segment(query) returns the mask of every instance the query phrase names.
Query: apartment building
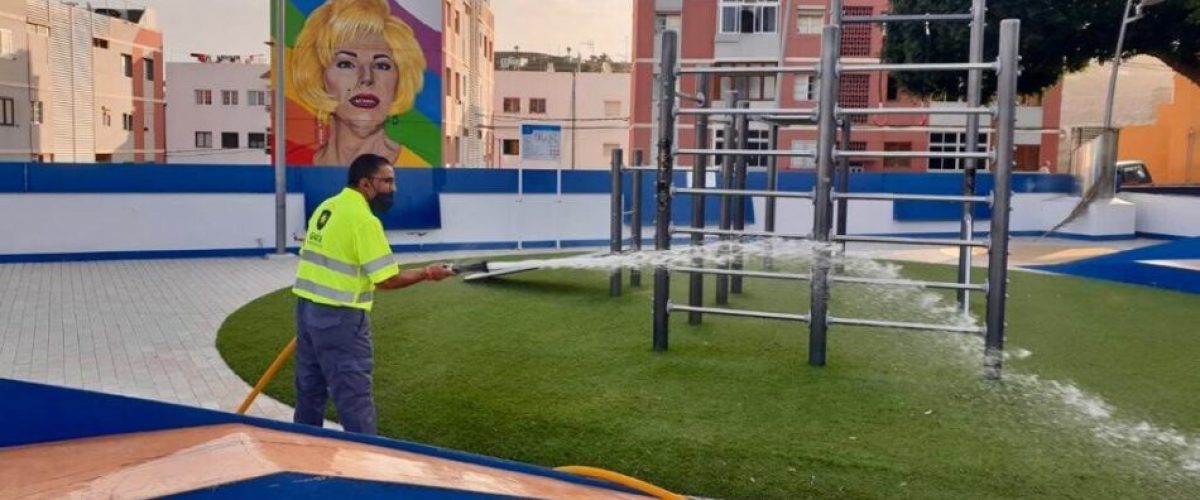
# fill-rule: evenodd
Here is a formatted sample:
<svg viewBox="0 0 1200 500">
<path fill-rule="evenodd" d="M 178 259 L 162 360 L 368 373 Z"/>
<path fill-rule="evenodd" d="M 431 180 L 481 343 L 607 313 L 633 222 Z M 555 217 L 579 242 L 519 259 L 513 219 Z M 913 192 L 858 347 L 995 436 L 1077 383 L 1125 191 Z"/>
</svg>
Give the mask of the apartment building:
<svg viewBox="0 0 1200 500">
<path fill-rule="evenodd" d="M 443 123 L 442 128 L 443 140 L 442 157 L 445 165 L 475 167 L 493 163 L 497 159 L 490 119 L 493 113 L 493 94 L 495 83 L 495 22 L 490 0 L 443 0 Z"/>
<path fill-rule="evenodd" d="M 266 164 L 270 162 L 268 147 L 268 131 L 270 127 L 269 76 L 270 65 L 252 57 L 198 55 L 197 62 L 168 63 L 166 70 L 168 91 L 167 122 L 167 162 L 182 164 Z"/>
</svg>

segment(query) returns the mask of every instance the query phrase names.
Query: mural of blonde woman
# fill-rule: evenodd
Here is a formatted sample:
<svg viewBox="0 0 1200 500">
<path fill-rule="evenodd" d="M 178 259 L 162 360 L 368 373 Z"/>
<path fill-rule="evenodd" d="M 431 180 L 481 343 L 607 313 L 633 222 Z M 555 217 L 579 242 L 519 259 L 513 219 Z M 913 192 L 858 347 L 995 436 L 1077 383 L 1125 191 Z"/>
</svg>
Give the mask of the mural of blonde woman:
<svg viewBox="0 0 1200 500">
<path fill-rule="evenodd" d="M 388 0 L 331 0 L 311 12 L 288 57 L 287 93 L 289 98 L 314 115 L 323 129 L 322 138 L 313 157 L 313 165 L 345 166 L 361 154 L 375 154 L 396 162 L 402 157 L 402 147 L 388 136 L 384 128 L 389 120 L 409 111 L 422 88 L 426 59 L 412 29 L 402 20 L 391 15 Z"/>
</svg>

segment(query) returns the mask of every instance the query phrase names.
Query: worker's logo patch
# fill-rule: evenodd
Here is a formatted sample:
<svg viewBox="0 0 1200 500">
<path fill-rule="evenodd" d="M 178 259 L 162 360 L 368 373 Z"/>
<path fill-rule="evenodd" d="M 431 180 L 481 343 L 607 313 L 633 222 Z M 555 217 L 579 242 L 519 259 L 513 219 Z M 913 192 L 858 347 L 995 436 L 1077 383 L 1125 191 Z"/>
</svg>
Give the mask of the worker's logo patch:
<svg viewBox="0 0 1200 500">
<path fill-rule="evenodd" d="M 324 210 L 319 216 L 316 224 L 318 230 L 322 230 L 326 225 L 332 216 L 332 212 L 329 210 Z"/>
</svg>

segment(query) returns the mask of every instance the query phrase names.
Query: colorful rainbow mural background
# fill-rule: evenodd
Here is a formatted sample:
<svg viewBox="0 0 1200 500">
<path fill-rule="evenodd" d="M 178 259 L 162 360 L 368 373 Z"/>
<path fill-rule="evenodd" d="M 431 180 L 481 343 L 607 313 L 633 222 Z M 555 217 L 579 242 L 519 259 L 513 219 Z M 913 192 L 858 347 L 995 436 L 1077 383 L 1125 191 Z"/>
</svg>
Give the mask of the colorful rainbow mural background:
<svg viewBox="0 0 1200 500">
<path fill-rule="evenodd" d="M 388 0 L 392 15 L 407 23 L 413 30 L 426 58 L 426 66 L 423 89 L 416 97 L 413 109 L 403 114 L 390 117 L 385 128 L 389 137 L 403 148 L 403 153 L 396 163 L 397 167 L 439 167 L 443 165 L 441 148 L 442 138 L 441 126 L 442 120 L 442 27 L 440 2 L 425 0 Z M 314 155 L 320 146 L 321 126 L 314 115 L 292 100 L 289 94 L 286 107 L 287 121 L 286 159 L 288 165 L 314 165 Z M 285 0 L 286 46 L 290 53 L 309 15 L 328 0 Z M 433 6 L 431 12 L 422 17 L 413 14 L 419 9 L 429 10 L 426 4 Z"/>
</svg>

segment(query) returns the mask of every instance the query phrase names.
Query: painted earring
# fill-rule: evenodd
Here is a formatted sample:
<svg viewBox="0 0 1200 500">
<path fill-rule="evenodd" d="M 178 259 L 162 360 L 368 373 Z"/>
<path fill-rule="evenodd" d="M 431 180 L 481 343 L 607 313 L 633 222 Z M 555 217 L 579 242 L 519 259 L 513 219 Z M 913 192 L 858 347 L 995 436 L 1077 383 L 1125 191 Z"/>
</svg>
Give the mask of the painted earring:
<svg viewBox="0 0 1200 500">
<path fill-rule="evenodd" d="M 399 124 L 399 117 L 397 116 L 393 116 L 391 120 L 392 125 L 395 126 Z"/>
</svg>

